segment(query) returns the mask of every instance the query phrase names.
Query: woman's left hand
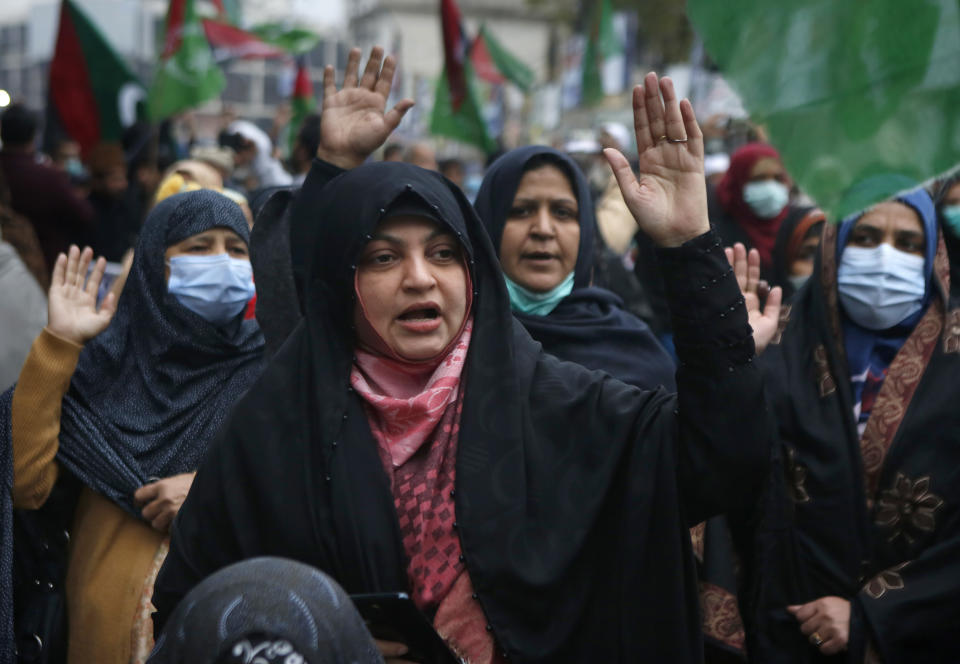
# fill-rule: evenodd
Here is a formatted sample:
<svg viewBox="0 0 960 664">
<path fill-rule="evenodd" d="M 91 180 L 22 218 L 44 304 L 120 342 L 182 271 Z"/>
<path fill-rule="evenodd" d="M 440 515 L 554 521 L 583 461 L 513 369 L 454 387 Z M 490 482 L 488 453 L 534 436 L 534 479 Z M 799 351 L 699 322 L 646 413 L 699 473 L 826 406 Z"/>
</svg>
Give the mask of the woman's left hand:
<svg viewBox="0 0 960 664">
<path fill-rule="evenodd" d="M 760 257 L 757 249 L 751 249 L 748 253 L 743 243 L 737 243 L 732 247 L 725 247 L 725 254 L 733 270 L 743 296 L 748 315 L 748 321 L 752 329 L 757 357 L 761 355 L 769 344 L 774 340 L 779 329 L 782 295 L 782 288 L 776 287 L 763 292 L 763 286 L 766 282 L 760 280 Z M 761 300 L 765 296 L 766 304 L 761 309 Z"/>
<path fill-rule="evenodd" d="M 787 610 L 799 621 L 801 631 L 823 655 L 834 655 L 847 649 L 849 637 L 850 617 L 851 609 L 849 600 L 834 596 L 827 596 L 802 605 L 788 606 Z M 814 642 L 818 639 L 823 642 L 818 646 Z"/>
<path fill-rule="evenodd" d="M 671 78 L 658 79 L 656 73 L 648 73 L 642 86 L 638 85 L 633 92 L 633 109 L 640 179 L 636 178 L 626 158 L 618 150 L 607 148 L 604 153 L 616 177 L 625 201 L 641 230 L 660 246 L 675 247 L 708 231 L 707 197 L 703 163 L 704 157 L 703 137 L 689 100 L 678 101 Z"/>
<path fill-rule="evenodd" d="M 134 497 L 136 503 L 143 506 L 142 511 L 143 518 L 150 523 L 153 528 L 162 533 L 167 533 L 174 518 L 184 501 L 195 477 L 195 473 L 185 473 L 158 480 L 143 486 L 135 492 Z"/>
</svg>

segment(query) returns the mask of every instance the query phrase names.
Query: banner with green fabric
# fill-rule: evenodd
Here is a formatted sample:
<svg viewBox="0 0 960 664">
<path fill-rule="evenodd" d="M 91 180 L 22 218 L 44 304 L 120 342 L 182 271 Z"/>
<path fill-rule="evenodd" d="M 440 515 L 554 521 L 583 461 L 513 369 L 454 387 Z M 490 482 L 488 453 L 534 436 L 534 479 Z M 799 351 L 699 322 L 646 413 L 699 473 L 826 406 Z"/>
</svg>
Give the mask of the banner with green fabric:
<svg viewBox="0 0 960 664">
<path fill-rule="evenodd" d="M 219 94 L 225 86 L 225 77 L 215 61 L 194 5 L 194 0 L 170 0 L 165 25 L 164 48 L 154 80 L 148 95 L 148 110 L 152 120 L 159 121 L 181 111 L 195 107 Z"/>
<path fill-rule="evenodd" d="M 525 92 L 529 92 L 533 86 L 535 78 L 533 71 L 505 48 L 487 27 L 484 23 L 471 46 L 471 59 L 477 75 L 493 83 L 498 84 L 506 80 L 511 82 Z M 493 69 L 496 77 L 486 76 L 481 73 L 481 63 L 487 69 Z"/>
<path fill-rule="evenodd" d="M 586 105 L 598 104 L 604 97 L 602 68 L 606 58 L 613 57 L 622 53 L 623 46 L 616 34 L 613 21 L 613 12 L 611 0 L 602 0 L 595 7 L 586 37 L 582 63 L 582 75 L 581 102 Z"/>
<path fill-rule="evenodd" d="M 287 27 L 279 23 L 265 23 L 252 28 L 251 32 L 267 43 L 274 45 L 293 55 L 303 54 L 312 50 L 318 43 L 321 35 L 305 29 L 296 27 Z"/>
<path fill-rule="evenodd" d="M 431 134 L 447 136 L 463 142 L 476 145 L 490 154 L 497 149 L 497 144 L 489 135 L 481 110 L 475 82 L 475 74 L 469 58 L 469 44 L 455 0 L 440 0 L 441 25 L 444 48 L 444 68 L 437 84 L 430 124 Z"/>
<path fill-rule="evenodd" d="M 446 136 L 478 147 L 488 153 L 496 152 L 497 144 L 489 135 L 481 110 L 476 89 L 472 67 L 468 62 L 463 65 L 467 82 L 465 99 L 458 110 L 454 110 L 449 86 L 447 80 L 446 70 L 441 74 L 436 87 L 434 103 L 430 124 L 431 134 Z"/>
<path fill-rule="evenodd" d="M 760 0 L 688 0 L 688 13 L 712 58 L 741 97 L 755 122 L 764 126 L 791 176 L 834 220 L 897 193 L 897 184 L 907 178 L 920 182 L 951 169 L 960 162 L 960 3 L 956 0 L 873 0 L 869 3 L 826 0 L 793 0 L 788 3 L 771 3 Z M 865 190 L 863 182 L 884 183 Z"/>
</svg>

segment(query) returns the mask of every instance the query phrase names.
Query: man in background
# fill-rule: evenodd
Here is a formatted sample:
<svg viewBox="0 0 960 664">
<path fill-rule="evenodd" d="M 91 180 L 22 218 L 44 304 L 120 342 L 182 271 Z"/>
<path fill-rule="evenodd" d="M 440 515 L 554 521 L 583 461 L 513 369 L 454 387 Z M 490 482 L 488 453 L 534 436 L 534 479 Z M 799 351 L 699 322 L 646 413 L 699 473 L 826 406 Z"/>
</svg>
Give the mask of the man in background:
<svg viewBox="0 0 960 664">
<path fill-rule="evenodd" d="M 34 113 L 21 104 L 13 104 L 0 117 L 0 140 L 3 144 L 0 150 L 0 166 L 9 188 L 11 208 L 30 220 L 36 232 L 48 269 L 52 268 L 58 253 L 67 250 L 71 244 L 87 244 L 95 229 L 95 214 L 90 204 L 77 196 L 64 172 L 38 162 L 35 144 L 37 132 L 37 120 Z"/>
</svg>

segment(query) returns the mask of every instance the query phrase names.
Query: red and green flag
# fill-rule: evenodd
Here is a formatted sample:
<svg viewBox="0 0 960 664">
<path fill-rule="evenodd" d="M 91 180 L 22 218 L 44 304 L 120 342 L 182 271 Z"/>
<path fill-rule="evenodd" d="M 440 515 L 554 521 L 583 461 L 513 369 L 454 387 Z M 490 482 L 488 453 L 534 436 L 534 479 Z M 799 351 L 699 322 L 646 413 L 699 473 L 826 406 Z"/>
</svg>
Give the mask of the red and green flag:
<svg viewBox="0 0 960 664">
<path fill-rule="evenodd" d="M 430 126 L 431 133 L 445 136 L 467 143 L 475 145 L 488 152 L 496 150 L 496 144 L 489 136 L 475 89 L 473 68 L 467 56 L 469 49 L 458 8 L 453 0 L 441 0 L 441 15 L 445 60 L 444 70 L 437 84 Z"/>
<path fill-rule="evenodd" d="M 320 40 L 320 35 L 311 31 L 297 27 L 287 27 L 279 23 L 266 23 L 252 27 L 251 32 L 267 43 L 274 45 L 293 55 L 305 54 L 313 49 Z"/>
<path fill-rule="evenodd" d="M 873 0 L 869 2 L 833 2 L 825 0 L 793 0 L 788 3 L 773 3 L 762 0 L 688 0 L 688 13 L 713 60 L 743 100 L 754 121 L 765 126 L 770 140 L 777 148 L 791 177 L 834 219 L 894 194 L 905 178 L 920 182 L 953 168 L 960 160 L 960 4 L 955 0 Z M 889 183 L 863 197 L 864 183 Z"/>
<path fill-rule="evenodd" d="M 279 58 L 287 57 L 287 51 L 277 46 L 266 42 L 257 35 L 237 27 L 226 20 L 206 18 L 202 22 L 205 36 L 213 51 L 214 59 L 219 63 L 234 59 Z"/>
<path fill-rule="evenodd" d="M 215 61 L 194 5 L 194 0 L 170 0 L 165 25 L 164 46 L 159 65 L 148 96 L 148 106 L 150 117 L 154 120 L 160 120 L 187 109 L 193 108 L 220 94 L 225 85 L 225 78 Z"/>
<path fill-rule="evenodd" d="M 291 121 L 289 127 L 289 146 L 292 151 L 299 130 L 305 119 L 316 107 L 316 100 L 314 96 L 312 82 L 309 75 L 308 63 L 305 55 L 297 56 L 297 68 L 291 100 Z"/>
<path fill-rule="evenodd" d="M 586 37 L 582 63 L 582 75 L 581 100 L 586 105 L 598 104 L 605 96 L 603 85 L 603 66 L 606 59 L 621 54 L 624 49 L 616 33 L 613 20 L 612 0 L 602 0 L 595 7 Z"/>
<path fill-rule="evenodd" d="M 56 120 L 64 132 L 79 143 L 84 154 L 100 141 L 119 141 L 124 128 L 136 121 L 136 104 L 146 95 L 141 83 L 92 22 L 73 0 L 63 0 L 54 54 L 50 65 L 49 96 Z"/>
<path fill-rule="evenodd" d="M 224 20 L 224 21 L 233 25 L 238 26 L 242 24 L 242 15 L 240 5 L 240 0 L 211 0 L 218 13 Z"/>
<path fill-rule="evenodd" d="M 535 77 L 533 71 L 507 50 L 483 24 L 480 29 L 478 35 L 472 43 L 470 51 L 470 59 L 477 77 L 494 84 L 502 84 L 508 80 L 524 91 L 528 91 L 532 88 Z"/>
</svg>

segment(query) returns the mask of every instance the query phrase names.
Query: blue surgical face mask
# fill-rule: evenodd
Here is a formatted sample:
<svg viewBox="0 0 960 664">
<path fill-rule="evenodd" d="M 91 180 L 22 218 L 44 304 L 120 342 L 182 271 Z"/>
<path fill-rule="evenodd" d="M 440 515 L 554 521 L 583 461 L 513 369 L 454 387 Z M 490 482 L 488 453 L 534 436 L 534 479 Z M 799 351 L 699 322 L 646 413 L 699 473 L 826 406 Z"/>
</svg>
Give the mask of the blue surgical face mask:
<svg viewBox="0 0 960 664">
<path fill-rule="evenodd" d="M 544 293 L 535 292 L 520 286 L 504 275 L 512 309 L 519 312 L 532 315 L 545 316 L 552 312 L 560 302 L 572 292 L 574 283 L 574 272 L 571 272 L 560 284 L 553 289 Z"/>
<path fill-rule="evenodd" d="M 845 312 L 858 325 L 871 330 L 882 330 L 894 327 L 921 309 L 926 290 L 926 281 L 924 275 L 925 259 L 896 249 L 886 242 L 874 248 L 846 247 L 841 255 L 838 270 L 838 296 Z"/>
<path fill-rule="evenodd" d="M 743 199 L 755 214 L 762 219 L 770 219 L 778 216 L 787 204 L 789 197 L 789 190 L 785 185 L 775 180 L 765 180 L 746 184 L 743 189 Z"/>
<path fill-rule="evenodd" d="M 941 210 L 941 214 L 944 220 L 944 227 L 955 237 L 960 238 L 960 204 L 944 206 Z"/>
<path fill-rule="evenodd" d="M 200 256 L 186 255 L 172 257 L 169 262 L 170 272 L 168 291 L 184 306 L 215 325 L 226 325 L 241 313 L 256 292 L 252 278 L 252 267 L 249 261 L 230 257 L 226 254 Z"/>
</svg>

